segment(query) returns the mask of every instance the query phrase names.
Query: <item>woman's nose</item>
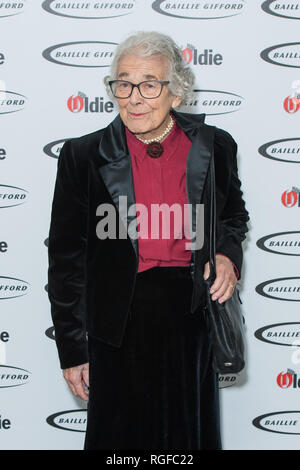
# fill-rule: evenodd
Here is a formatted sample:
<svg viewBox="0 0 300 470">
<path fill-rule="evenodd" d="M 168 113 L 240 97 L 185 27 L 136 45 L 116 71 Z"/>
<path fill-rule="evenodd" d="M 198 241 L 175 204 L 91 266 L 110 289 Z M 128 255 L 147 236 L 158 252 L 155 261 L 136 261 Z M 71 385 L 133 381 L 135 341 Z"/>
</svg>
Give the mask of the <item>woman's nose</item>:
<svg viewBox="0 0 300 470">
<path fill-rule="evenodd" d="M 139 91 L 138 87 L 133 87 L 132 93 L 130 97 L 130 101 L 132 104 L 136 104 L 143 101 L 143 99 Z"/>
</svg>

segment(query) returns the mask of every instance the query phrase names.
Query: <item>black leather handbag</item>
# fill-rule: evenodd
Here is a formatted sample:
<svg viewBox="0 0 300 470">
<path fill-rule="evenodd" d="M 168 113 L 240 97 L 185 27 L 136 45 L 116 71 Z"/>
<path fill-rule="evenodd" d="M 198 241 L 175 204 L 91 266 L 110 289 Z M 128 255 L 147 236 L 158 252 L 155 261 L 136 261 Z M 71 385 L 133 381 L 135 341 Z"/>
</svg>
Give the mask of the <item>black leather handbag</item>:
<svg viewBox="0 0 300 470">
<path fill-rule="evenodd" d="M 213 154 L 210 165 L 210 185 L 211 189 L 210 216 L 210 234 L 209 261 L 210 273 L 208 279 L 204 281 L 207 289 L 207 303 L 205 309 L 205 316 L 208 326 L 213 354 L 213 368 L 217 373 L 224 374 L 232 374 L 240 372 L 245 367 L 244 351 L 245 353 L 245 321 L 241 311 L 241 302 L 238 289 L 236 285 L 232 295 L 229 299 L 221 304 L 217 300 L 213 301 L 211 298 L 210 289 L 216 277 L 216 199 L 215 182 L 214 161 Z"/>
</svg>

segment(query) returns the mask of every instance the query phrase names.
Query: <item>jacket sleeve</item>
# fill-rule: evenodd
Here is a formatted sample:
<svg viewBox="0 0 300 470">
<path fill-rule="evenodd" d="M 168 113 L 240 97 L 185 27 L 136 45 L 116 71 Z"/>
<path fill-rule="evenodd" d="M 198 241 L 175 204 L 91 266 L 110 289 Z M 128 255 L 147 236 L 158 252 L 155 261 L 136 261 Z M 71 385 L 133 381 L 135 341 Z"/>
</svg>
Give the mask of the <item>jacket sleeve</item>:
<svg viewBox="0 0 300 470">
<path fill-rule="evenodd" d="M 75 160 L 72 148 L 72 141 L 66 141 L 62 148 L 58 159 L 56 180 L 52 205 L 51 218 L 48 243 L 48 295 L 51 305 L 51 314 L 55 331 L 55 337 L 60 363 L 62 369 L 76 366 L 88 362 L 87 342 L 85 327 L 85 259 L 87 216 L 87 200 L 82 183 L 79 176 L 80 171 L 79 162 Z"/>
<path fill-rule="evenodd" d="M 240 279 L 243 257 L 242 242 L 246 237 L 248 231 L 247 222 L 250 220 L 248 211 L 246 210 L 241 189 L 241 182 L 238 177 L 237 158 L 237 145 L 230 134 L 220 129 L 216 129 L 216 133 L 214 149 L 215 161 L 216 193 L 217 214 L 216 245 L 216 252 L 225 255 L 233 262 L 237 269 L 238 273 L 238 279 Z"/>
</svg>

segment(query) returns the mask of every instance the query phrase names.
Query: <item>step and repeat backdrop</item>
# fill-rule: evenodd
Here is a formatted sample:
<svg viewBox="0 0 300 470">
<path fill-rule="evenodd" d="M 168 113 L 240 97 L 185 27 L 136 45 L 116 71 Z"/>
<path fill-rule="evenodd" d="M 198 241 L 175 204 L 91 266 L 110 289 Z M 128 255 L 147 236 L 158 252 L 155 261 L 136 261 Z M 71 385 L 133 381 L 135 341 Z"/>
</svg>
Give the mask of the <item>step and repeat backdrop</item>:
<svg viewBox="0 0 300 470">
<path fill-rule="evenodd" d="M 106 94 L 102 79 L 107 74 L 117 44 L 130 34 L 140 30 L 167 32 L 180 45 L 185 61 L 190 64 L 196 75 L 195 98 L 181 109 L 193 113 L 206 113 L 206 121 L 230 132 L 238 143 L 238 162 L 243 191 L 250 217 L 248 237 L 244 244 L 245 255 L 242 275 L 241 294 L 247 327 L 247 367 L 240 375 L 220 377 L 223 441 L 224 449 L 299 449 L 300 421 L 300 223 L 300 1 L 254 0 L 111 0 L 102 1 L 5 0 L 0 3 L 0 344 L 0 449 L 82 449 L 86 424 L 86 403 L 73 397 L 66 386 L 59 366 L 47 293 L 47 240 L 58 156 L 64 140 L 105 127 L 117 114 L 116 106 Z"/>
</svg>

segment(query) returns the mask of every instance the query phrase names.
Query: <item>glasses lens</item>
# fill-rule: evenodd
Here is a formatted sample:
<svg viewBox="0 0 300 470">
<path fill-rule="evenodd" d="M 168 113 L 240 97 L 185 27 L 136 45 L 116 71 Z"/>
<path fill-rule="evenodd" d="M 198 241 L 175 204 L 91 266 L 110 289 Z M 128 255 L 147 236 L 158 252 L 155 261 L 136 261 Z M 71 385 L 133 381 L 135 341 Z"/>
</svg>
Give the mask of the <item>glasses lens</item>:
<svg viewBox="0 0 300 470">
<path fill-rule="evenodd" d="M 146 81 L 140 84 L 140 90 L 143 97 L 148 98 L 154 98 L 159 96 L 161 92 L 162 86 L 160 82 L 158 81 L 153 80 L 149 81 Z"/>
<path fill-rule="evenodd" d="M 129 96 L 131 92 L 132 85 L 128 82 L 120 80 L 117 80 L 111 84 L 112 93 L 113 93 L 115 97 L 124 98 L 129 97 Z"/>
<path fill-rule="evenodd" d="M 161 93 L 162 89 L 162 85 L 159 81 L 155 80 L 151 80 L 149 81 L 145 81 L 139 84 L 140 94 L 145 98 L 154 98 L 158 97 Z M 111 83 L 111 89 L 114 96 L 118 98 L 128 98 L 131 94 L 132 88 L 132 84 L 129 82 L 121 80 L 117 80 Z"/>
</svg>

